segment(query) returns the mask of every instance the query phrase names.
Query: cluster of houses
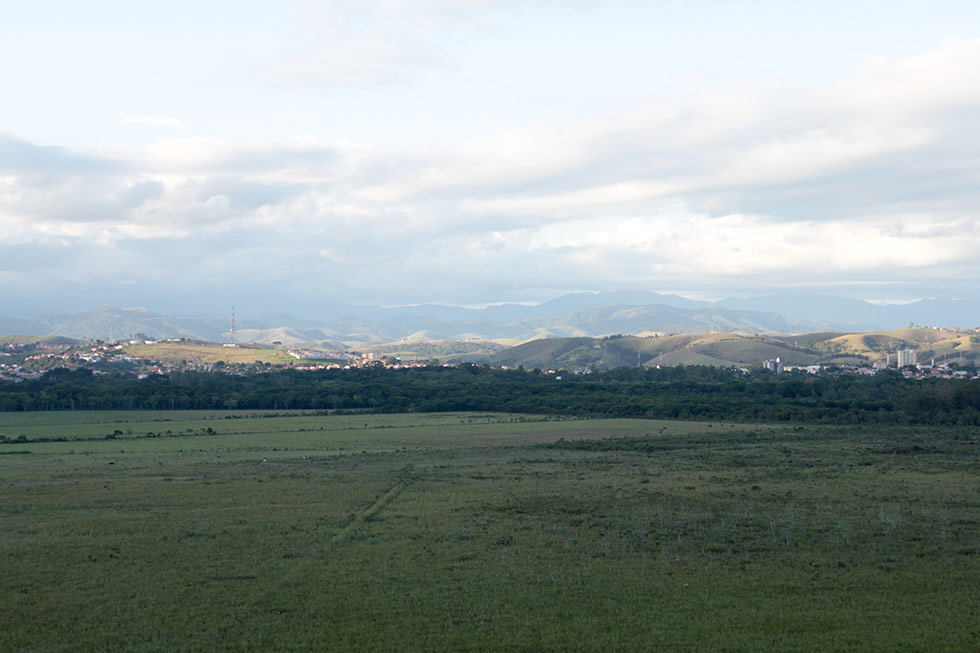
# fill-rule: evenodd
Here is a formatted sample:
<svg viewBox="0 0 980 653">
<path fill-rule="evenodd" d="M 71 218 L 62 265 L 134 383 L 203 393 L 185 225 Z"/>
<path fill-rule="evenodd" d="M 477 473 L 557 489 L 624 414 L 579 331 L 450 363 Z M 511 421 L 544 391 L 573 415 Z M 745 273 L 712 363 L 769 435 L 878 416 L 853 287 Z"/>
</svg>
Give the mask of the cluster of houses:
<svg viewBox="0 0 980 653">
<path fill-rule="evenodd" d="M 186 360 L 176 362 L 156 359 L 151 356 L 136 357 L 125 354 L 126 344 L 157 344 L 156 341 L 133 340 L 98 342 L 84 347 L 56 344 L 5 345 L 0 348 L 0 381 L 21 381 L 39 378 L 45 370 L 57 367 L 89 367 L 97 374 L 110 370 L 135 374 L 140 378 L 183 371 L 222 371 L 233 374 L 262 373 L 282 366 L 268 366 L 264 364 L 217 364 Z M 394 356 L 378 357 L 373 353 L 361 353 L 305 349 L 292 349 L 287 352 L 297 361 L 289 368 L 298 370 L 341 369 L 369 366 L 382 366 L 396 368 L 424 366 L 425 362 L 403 362 Z"/>
<path fill-rule="evenodd" d="M 43 372 L 30 370 L 25 370 L 22 366 L 18 365 L 7 364 L 0 361 L 0 381 L 21 381 L 39 378 Z"/>
<path fill-rule="evenodd" d="M 117 370 L 137 373 L 141 378 L 153 374 L 165 374 L 178 368 L 185 369 L 187 365 L 176 365 L 163 361 L 144 359 L 130 356 L 124 353 L 124 344 L 115 341 L 107 342 L 99 342 L 81 349 L 75 346 L 63 344 L 39 344 L 21 345 L 11 344 L 5 345 L 0 353 L 0 380 L 19 381 L 39 378 L 47 370 L 56 367 L 94 367 L 93 372 L 97 374 L 107 367 Z M 194 363 L 188 363 L 193 368 Z"/>
<path fill-rule="evenodd" d="M 936 364 L 934 360 L 927 364 L 918 363 L 917 351 L 910 349 L 898 351 L 894 356 L 895 364 L 892 364 L 893 356 L 887 353 L 885 361 L 875 361 L 868 366 L 840 365 L 821 365 L 795 366 L 784 365 L 778 357 L 761 363 L 763 368 L 777 374 L 796 372 L 804 372 L 810 374 L 818 374 L 830 372 L 838 374 L 857 374 L 871 376 L 888 369 L 896 369 L 906 378 L 918 379 L 939 378 L 980 378 L 980 375 L 964 370 L 957 369 L 943 362 Z"/>
</svg>

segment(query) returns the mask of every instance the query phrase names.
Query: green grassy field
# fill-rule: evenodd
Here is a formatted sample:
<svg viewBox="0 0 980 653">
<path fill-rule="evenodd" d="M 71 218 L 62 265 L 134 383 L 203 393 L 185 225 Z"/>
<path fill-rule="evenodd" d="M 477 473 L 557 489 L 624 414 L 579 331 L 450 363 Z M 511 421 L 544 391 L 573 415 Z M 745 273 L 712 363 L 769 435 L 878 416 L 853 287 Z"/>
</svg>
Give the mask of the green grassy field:
<svg viewBox="0 0 980 653">
<path fill-rule="evenodd" d="M 624 420 L 558 420 L 516 415 L 458 414 L 334 416 L 253 412 L 97 412 L 0 414 L 0 543 L 0 650 L 126 649 L 549 650 L 977 650 L 980 633 L 980 437 L 970 430 L 742 425 Z"/>
</svg>

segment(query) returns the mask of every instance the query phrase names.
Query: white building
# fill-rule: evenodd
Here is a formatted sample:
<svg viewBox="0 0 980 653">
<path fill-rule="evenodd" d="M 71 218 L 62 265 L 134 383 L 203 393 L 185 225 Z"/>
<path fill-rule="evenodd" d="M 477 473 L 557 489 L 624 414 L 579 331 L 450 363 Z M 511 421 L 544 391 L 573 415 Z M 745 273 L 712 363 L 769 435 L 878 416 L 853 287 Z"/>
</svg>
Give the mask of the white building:
<svg viewBox="0 0 980 653">
<path fill-rule="evenodd" d="M 915 350 L 908 349 L 906 350 L 899 350 L 897 353 L 897 367 L 900 368 L 910 365 L 917 365 L 917 355 Z"/>
<path fill-rule="evenodd" d="M 784 371 L 783 365 L 778 356 L 775 360 L 768 360 L 764 361 L 763 365 L 764 369 L 766 369 L 775 373 L 780 374 Z"/>
</svg>

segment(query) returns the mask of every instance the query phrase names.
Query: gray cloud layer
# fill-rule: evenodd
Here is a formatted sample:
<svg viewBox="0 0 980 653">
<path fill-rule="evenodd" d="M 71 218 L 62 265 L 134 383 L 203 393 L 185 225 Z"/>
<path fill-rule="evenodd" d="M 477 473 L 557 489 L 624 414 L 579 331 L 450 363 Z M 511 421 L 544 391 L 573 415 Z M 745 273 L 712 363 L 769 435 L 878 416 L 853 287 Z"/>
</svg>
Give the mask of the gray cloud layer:
<svg viewBox="0 0 980 653">
<path fill-rule="evenodd" d="M 868 297 L 975 294 L 980 168 L 975 154 L 980 106 L 980 41 L 951 41 L 909 58 L 874 63 L 848 78 L 820 86 L 733 84 L 671 97 L 652 95 L 640 107 L 582 115 L 573 120 L 489 135 L 480 141 L 410 151 L 358 144 L 177 139 L 127 151 L 78 152 L 0 135 L 0 275 L 7 302 L 26 301 L 32 293 L 87 295 L 89 303 L 103 303 L 100 297 L 129 297 L 129 303 L 153 304 L 153 296 L 184 297 L 195 311 L 210 293 L 253 297 L 284 310 L 307 297 L 400 302 L 540 299 L 569 289 L 633 287 L 728 294 L 749 287 L 762 291 L 782 287 L 831 288 Z"/>
</svg>

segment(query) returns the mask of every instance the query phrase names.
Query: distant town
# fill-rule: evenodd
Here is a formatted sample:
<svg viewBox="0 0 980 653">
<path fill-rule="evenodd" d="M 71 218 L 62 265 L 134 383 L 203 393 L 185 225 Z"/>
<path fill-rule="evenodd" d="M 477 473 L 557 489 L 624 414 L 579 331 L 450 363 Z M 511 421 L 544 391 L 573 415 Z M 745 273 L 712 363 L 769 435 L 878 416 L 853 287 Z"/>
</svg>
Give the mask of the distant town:
<svg viewBox="0 0 980 653">
<path fill-rule="evenodd" d="M 928 364 L 919 363 L 916 350 L 907 349 L 897 351 L 894 355 L 888 354 L 885 361 L 875 361 L 868 366 L 842 365 L 829 366 L 823 365 L 794 366 L 783 364 L 779 358 L 767 360 L 762 363 L 762 368 L 775 374 L 796 373 L 820 374 L 824 373 L 874 375 L 885 370 L 896 370 L 907 378 L 923 379 L 930 378 L 980 378 L 975 370 L 966 370 L 942 361 L 937 362 L 932 358 Z"/>
<path fill-rule="evenodd" d="M 222 372 L 233 374 L 260 373 L 287 367 L 295 370 L 348 369 L 354 367 L 377 366 L 396 368 L 426 366 L 434 361 L 418 361 L 404 362 L 394 357 L 380 357 L 373 353 L 311 349 L 267 350 L 255 345 L 228 343 L 219 344 L 187 341 L 178 338 L 161 341 L 150 340 L 100 341 L 81 345 L 61 343 L 10 343 L 0 346 L 0 380 L 15 381 L 38 378 L 51 369 L 62 367 L 71 369 L 86 368 L 97 374 L 113 372 L 132 374 L 140 378 L 186 371 Z M 281 351 L 283 362 L 261 362 L 262 356 L 251 357 L 250 352 Z M 191 355 L 175 361 L 167 344 L 181 346 Z M 216 348 L 241 352 L 245 356 L 226 356 L 229 360 L 215 359 Z M 132 353 L 133 348 L 140 348 L 139 356 Z"/>
<path fill-rule="evenodd" d="M 0 345 L 0 381 L 19 381 L 39 378 L 47 371 L 57 368 L 90 369 L 94 374 L 121 373 L 143 378 L 181 372 L 218 372 L 241 375 L 265 373 L 279 369 L 308 370 L 365 368 L 373 366 L 394 369 L 479 363 L 505 369 L 528 366 L 511 364 L 506 356 L 488 362 L 485 357 L 455 357 L 427 358 L 348 350 L 228 342 L 212 343 L 176 338 L 161 340 L 135 339 L 80 342 L 48 337 L 39 341 L 10 342 Z M 755 364 L 735 364 L 727 366 L 744 374 L 872 375 L 890 373 L 913 379 L 950 378 L 978 378 L 976 363 L 971 360 L 932 355 L 922 361 L 919 350 L 907 348 L 884 353 L 881 360 L 862 360 L 852 357 L 825 363 L 791 364 L 779 356 L 759 361 Z M 533 366 L 546 374 L 589 374 L 599 368 L 575 356 L 570 364 L 542 364 Z M 644 361 L 637 349 L 635 364 L 622 366 L 671 367 L 671 363 L 660 362 L 660 357 L 646 356 Z M 592 349 L 599 350 L 602 344 L 615 339 L 643 342 L 643 337 L 614 336 L 597 340 Z M 550 339 L 531 341 L 540 345 Z M 691 362 L 673 364 L 700 364 L 693 358 Z M 657 335 L 661 340 L 672 337 Z"/>
</svg>

